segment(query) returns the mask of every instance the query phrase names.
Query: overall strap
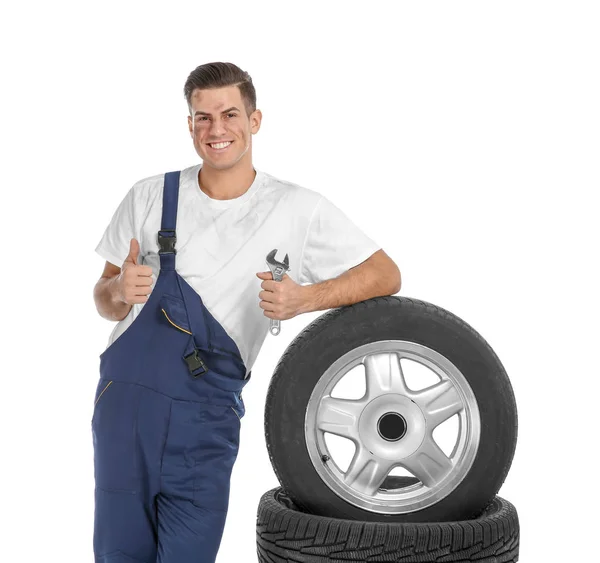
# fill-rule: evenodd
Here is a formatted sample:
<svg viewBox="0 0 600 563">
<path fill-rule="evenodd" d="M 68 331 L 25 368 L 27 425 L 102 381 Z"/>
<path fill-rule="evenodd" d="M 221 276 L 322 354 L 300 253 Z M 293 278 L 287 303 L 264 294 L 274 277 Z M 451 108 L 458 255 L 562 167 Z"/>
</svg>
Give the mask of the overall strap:
<svg viewBox="0 0 600 563">
<path fill-rule="evenodd" d="M 158 232 L 159 255 L 161 270 L 175 270 L 175 262 L 176 224 L 179 187 L 180 171 L 165 172 L 163 194 L 162 217 L 161 228 Z"/>
</svg>

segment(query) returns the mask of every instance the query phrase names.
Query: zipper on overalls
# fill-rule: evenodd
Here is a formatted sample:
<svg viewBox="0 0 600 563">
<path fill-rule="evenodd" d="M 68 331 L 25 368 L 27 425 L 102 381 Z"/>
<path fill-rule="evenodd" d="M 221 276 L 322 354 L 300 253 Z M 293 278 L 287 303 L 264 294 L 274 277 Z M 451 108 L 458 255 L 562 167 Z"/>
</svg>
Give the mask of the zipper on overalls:
<svg viewBox="0 0 600 563">
<path fill-rule="evenodd" d="M 171 320 L 165 310 L 161 308 L 162 311 L 169 322 L 178 329 L 186 333 L 191 335 L 192 334 L 191 332 L 186 330 L 175 323 Z"/>
</svg>

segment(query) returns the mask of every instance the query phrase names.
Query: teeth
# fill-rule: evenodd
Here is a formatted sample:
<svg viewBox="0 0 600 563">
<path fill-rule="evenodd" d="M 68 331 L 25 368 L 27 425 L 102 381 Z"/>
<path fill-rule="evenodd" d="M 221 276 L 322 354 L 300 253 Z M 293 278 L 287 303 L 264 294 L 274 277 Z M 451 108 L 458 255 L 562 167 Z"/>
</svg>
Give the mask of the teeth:
<svg viewBox="0 0 600 563">
<path fill-rule="evenodd" d="M 223 143 L 211 144 L 210 146 L 217 149 L 225 148 L 231 144 L 230 142 L 225 142 Z"/>
</svg>

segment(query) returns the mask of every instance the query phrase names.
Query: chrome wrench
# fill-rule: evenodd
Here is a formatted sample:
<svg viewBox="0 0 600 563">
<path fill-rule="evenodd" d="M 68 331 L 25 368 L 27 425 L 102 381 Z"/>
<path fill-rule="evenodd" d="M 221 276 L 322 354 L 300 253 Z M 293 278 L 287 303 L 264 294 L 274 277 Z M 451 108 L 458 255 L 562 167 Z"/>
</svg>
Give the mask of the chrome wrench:
<svg viewBox="0 0 600 563">
<path fill-rule="evenodd" d="M 266 260 L 267 264 L 272 273 L 273 279 L 275 281 L 282 281 L 283 276 L 289 269 L 289 262 L 288 255 L 287 252 L 282 263 L 274 259 L 278 249 L 274 249 L 267 255 Z M 274 335 L 278 335 L 280 331 L 280 320 L 276 319 L 270 319 L 270 332 Z"/>
</svg>

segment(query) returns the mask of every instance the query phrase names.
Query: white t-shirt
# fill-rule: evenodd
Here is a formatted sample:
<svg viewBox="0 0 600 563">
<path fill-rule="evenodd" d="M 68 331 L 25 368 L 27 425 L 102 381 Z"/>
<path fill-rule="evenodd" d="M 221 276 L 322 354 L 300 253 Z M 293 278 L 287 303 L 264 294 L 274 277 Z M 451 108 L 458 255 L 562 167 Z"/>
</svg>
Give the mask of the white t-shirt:
<svg viewBox="0 0 600 563">
<path fill-rule="evenodd" d="M 256 272 L 269 271 L 265 256 L 273 249 L 278 249 L 275 258 L 282 261 L 287 252 L 290 268 L 286 274 L 302 286 L 334 278 L 370 257 L 380 246 L 359 229 L 342 211 L 318 192 L 274 177 L 255 168 L 256 177 L 248 190 L 239 197 L 227 200 L 212 199 L 199 188 L 198 177 L 201 163 L 181 170 L 176 227 L 176 270 L 200 295 L 205 306 L 236 343 L 249 374 L 269 330 L 270 320 L 259 305 L 262 280 L 256 276 Z M 136 238 L 141 246 L 137 263 L 152 266 L 153 288 L 160 269 L 157 234 L 161 226 L 164 173 L 139 180 L 130 189 L 116 210 L 95 250 L 104 259 L 120 268 L 129 253 L 130 238 Z M 138 315 L 144 304 L 134 304 L 127 316 L 116 324 L 109 338 L 107 348 L 119 337 Z"/>
</svg>

